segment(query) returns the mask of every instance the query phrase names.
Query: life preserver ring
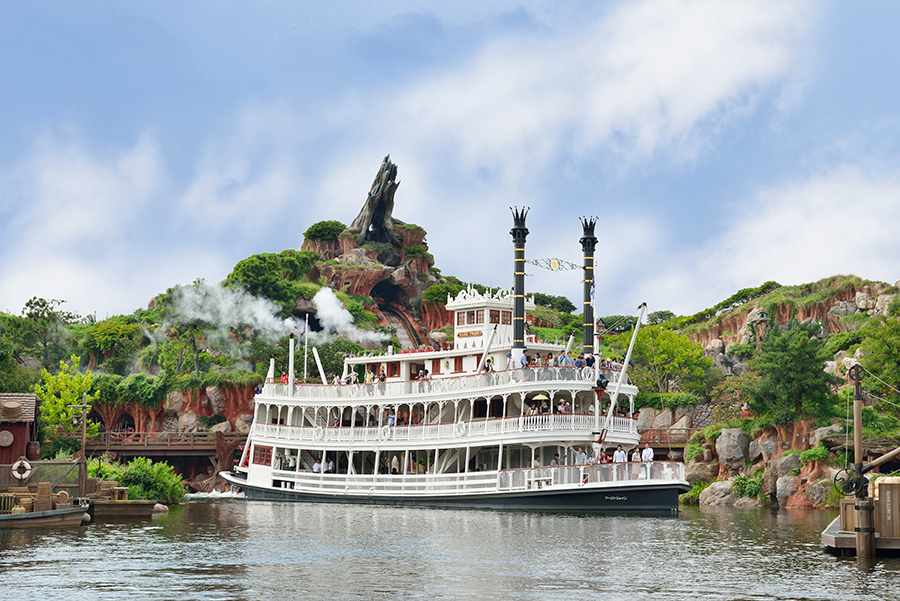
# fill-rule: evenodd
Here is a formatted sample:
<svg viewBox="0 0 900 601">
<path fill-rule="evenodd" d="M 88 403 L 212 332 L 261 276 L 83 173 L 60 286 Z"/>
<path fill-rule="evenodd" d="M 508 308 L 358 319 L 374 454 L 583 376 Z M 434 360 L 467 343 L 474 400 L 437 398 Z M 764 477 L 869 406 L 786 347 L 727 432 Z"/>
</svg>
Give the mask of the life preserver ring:
<svg viewBox="0 0 900 601">
<path fill-rule="evenodd" d="M 348 386 L 348 392 L 351 397 L 355 397 L 359 395 L 359 385 L 357 384 L 352 384 Z"/>
<path fill-rule="evenodd" d="M 443 388 L 443 384 L 441 380 L 436 380 L 432 381 L 432 391 L 435 392 L 442 392 Z"/>
<path fill-rule="evenodd" d="M 12 475 L 16 478 L 23 481 L 28 479 L 32 472 L 32 466 L 24 459 L 20 459 L 12 465 Z"/>
<path fill-rule="evenodd" d="M 467 427 L 465 421 L 461 420 L 456 423 L 455 428 L 455 434 L 459 437 L 465 436 Z"/>
<path fill-rule="evenodd" d="M 322 426 L 320 425 L 316 425 L 314 429 L 314 433 L 313 438 L 318 441 L 323 439 L 324 437 L 324 430 Z"/>
<path fill-rule="evenodd" d="M 390 436 L 391 432 L 390 426 L 386 425 L 381 428 L 380 435 L 380 439 L 383 440 L 388 440 Z"/>
<path fill-rule="evenodd" d="M 582 379 L 588 381 L 593 381 L 594 368 L 585 366 L 581 372 Z"/>
</svg>

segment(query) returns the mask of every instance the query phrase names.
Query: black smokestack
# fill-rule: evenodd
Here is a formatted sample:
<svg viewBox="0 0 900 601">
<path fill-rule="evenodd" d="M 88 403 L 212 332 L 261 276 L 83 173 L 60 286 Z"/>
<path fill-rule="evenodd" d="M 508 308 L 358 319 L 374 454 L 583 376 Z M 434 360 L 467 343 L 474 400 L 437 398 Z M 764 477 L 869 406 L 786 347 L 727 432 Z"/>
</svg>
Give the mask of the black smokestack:
<svg viewBox="0 0 900 601">
<path fill-rule="evenodd" d="M 583 352 L 586 356 L 593 352 L 594 322 L 592 302 L 592 290 L 594 283 L 594 252 L 598 240 L 594 234 L 594 230 L 597 219 L 593 217 L 581 217 L 581 221 L 583 228 L 583 236 L 580 241 L 584 255 L 584 279 L 583 286 L 584 290 L 583 313 Z"/>
<path fill-rule="evenodd" d="M 525 313 L 525 292 L 524 287 L 525 265 L 525 246 L 526 238 L 529 232 L 525 225 L 526 217 L 529 209 L 525 207 L 521 208 L 510 208 L 514 218 L 514 226 L 510 232 L 512 236 L 514 245 L 514 287 L 513 294 L 514 298 L 513 319 L 513 341 L 512 348 L 513 358 L 517 360 L 521 357 L 525 349 L 524 337 Z"/>
</svg>

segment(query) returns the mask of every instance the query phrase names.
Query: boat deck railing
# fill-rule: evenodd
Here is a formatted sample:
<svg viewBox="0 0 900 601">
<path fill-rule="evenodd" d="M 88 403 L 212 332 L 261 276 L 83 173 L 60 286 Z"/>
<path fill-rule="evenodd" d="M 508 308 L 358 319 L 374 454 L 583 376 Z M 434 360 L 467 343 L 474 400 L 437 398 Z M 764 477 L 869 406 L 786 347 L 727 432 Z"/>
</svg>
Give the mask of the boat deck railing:
<svg viewBox="0 0 900 601">
<path fill-rule="evenodd" d="M 459 495 L 477 493 L 513 492 L 549 488 L 571 488 L 589 486 L 602 486 L 627 482 L 661 482 L 684 481 L 684 463 L 668 461 L 542 467 L 481 472 L 433 474 L 378 475 L 313 473 L 309 471 L 276 470 L 272 473 L 275 487 L 319 493 L 349 495 L 401 495 L 408 496 Z"/>
<path fill-rule="evenodd" d="M 303 383 L 292 385 L 267 381 L 261 395 L 277 397 L 323 399 L 347 399 L 391 397 L 395 398 L 424 395 L 439 395 L 469 392 L 489 391 L 511 386 L 520 387 L 524 384 L 534 384 L 533 389 L 540 390 L 544 384 L 561 388 L 574 383 L 582 383 L 592 387 L 594 383 L 594 369 L 588 368 L 539 366 L 491 372 L 487 374 L 475 374 L 443 376 L 425 380 L 394 381 L 330 385 Z M 600 373 L 612 383 L 618 378 L 619 370 L 601 368 Z"/>
<path fill-rule="evenodd" d="M 395 442 L 438 441 L 482 439 L 533 432 L 595 432 L 606 425 L 606 417 L 587 414 L 556 413 L 497 418 L 491 418 L 431 424 L 380 426 L 343 426 L 339 427 L 297 426 L 254 423 L 251 434 L 256 437 L 306 442 L 342 443 L 353 442 Z M 637 434 L 636 419 L 614 416 L 610 421 L 609 431 L 633 434 Z"/>
</svg>

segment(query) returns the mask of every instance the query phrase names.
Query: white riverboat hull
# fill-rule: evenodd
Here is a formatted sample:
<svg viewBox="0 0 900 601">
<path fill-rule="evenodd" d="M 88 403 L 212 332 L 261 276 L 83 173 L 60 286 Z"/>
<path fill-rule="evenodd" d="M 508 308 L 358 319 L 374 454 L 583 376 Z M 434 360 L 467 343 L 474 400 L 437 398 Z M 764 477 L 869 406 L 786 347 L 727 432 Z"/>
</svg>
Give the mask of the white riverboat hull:
<svg viewBox="0 0 900 601">
<path fill-rule="evenodd" d="M 624 464 L 619 468 L 626 476 L 620 480 L 594 482 L 602 473 L 614 478 L 617 466 L 602 466 L 543 468 L 503 473 L 491 472 L 480 476 L 485 485 L 480 489 L 465 490 L 461 483 L 427 484 L 428 476 L 374 476 L 366 478 L 366 482 L 349 482 L 336 475 L 322 475 L 320 487 L 304 486 L 293 488 L 282 480 L 282 486 L 268 486 L 250 483 L 239 473 L 223 472 L 219 474 L 236 489 L 241 489 L 248 499 L 306 502 L 318 502 L 442 508 L 462 508 L 551 511 L 578 513 L 652 513 L 677 514 L 679 495 L 690 490 L 690 486 L 681 476 L 682 464 L 671 462 L 654 462 L 659 475 L 646 479 L 646 466 Z M 581 475 L 587 470 L 589 482 L 585 484 L 553 483 L 563 479 L 564 473 L 574 471 Z M 514 482 L 515 475 L 521 476 Z"/>
</svg>

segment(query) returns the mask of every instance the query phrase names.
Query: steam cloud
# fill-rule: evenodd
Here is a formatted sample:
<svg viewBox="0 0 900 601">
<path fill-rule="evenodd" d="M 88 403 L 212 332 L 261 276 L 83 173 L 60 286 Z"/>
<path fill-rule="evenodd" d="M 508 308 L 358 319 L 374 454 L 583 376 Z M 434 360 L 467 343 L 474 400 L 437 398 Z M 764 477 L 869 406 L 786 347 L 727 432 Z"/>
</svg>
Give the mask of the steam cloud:
<svg viewBox="0 0 900 601">
<path fill-rule="evenodd" d="M 254 296 L 243 290 L 202 283 L 178 288 L 172 299 L 173 305 L 172 316 L 177 323 L 202 322 L 207 332 L 207 337 L 218 344 L 228 346 L 232 339 L 232 331 L 250 329 L 267 342 L 273 344 L 286 335 L 292 333 L 299 337 L 304 332 L 305 322 L 293 317 L 283 318 L 278 316 L 282 309 L 270 300 Z M 326 287 L 319 290 L 313 298 L 317 318 L 324 330 L 320 332 L 309 332 L 310 343 L 324 344 L 333 340 L 336 334 L 357 342 L 382 341 L 388 337 L 384 334 L 363 330 L 355 326 L 353 316 L 347 311 L 331 289 Z"/>
</svg>

